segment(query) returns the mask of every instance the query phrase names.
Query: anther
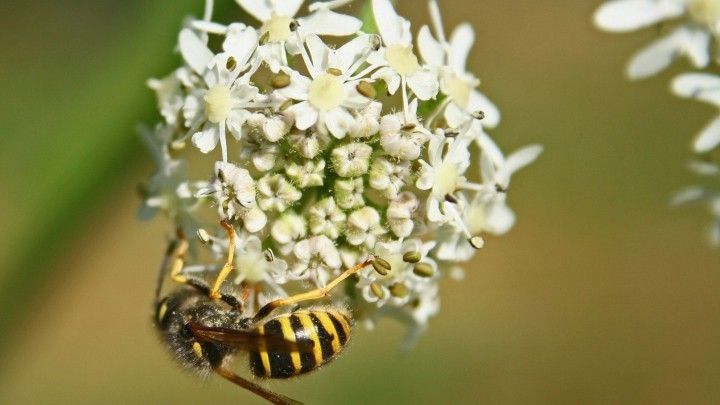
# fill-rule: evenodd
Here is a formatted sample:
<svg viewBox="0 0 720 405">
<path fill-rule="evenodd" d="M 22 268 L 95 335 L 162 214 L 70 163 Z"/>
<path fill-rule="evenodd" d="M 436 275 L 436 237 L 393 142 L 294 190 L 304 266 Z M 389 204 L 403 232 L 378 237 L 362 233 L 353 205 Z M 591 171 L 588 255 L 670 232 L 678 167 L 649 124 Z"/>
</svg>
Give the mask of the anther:
<svg viewBox="0 0 720 405">
<path fill-rule="evenodd" d="M 411 131 L 415 129 L 416 128 L 416 124 L 414 123 L 407 123 L 400 129 L 403 131 Z"/>
<path fill-rule="evenodd" d="M 328 74 L 334 75 L 335 76 L 342 76 L 342 71 L 339 69 L 330 67 L 326 70 Z"/>
<path fill-rule="evenodd" d="M 371 38 L 370 39 L 370 47 L 371 45 L 373 51 L 378 51 L 382 45 L 382 40 L 380 39 L 380 35 L 373 34 Z"/>
<path fill-rule="evenodd" d="M 479 120 L 483 120 L 485 117 L 485 113 L 481 110 L 477 110 L 471 114 L 473 118 L 474 119 Z"/>
<path fill-rule="evenodd" d="M 356 90 L 362 95 L 366 97 L 371 99 L 375 99 L 377 95 L 377 93 L 374 87 L 370 82 L 366 81 L 360 81 L 356 87 Z"/>
<path fill-rule="evenodd" d="M 484 246 L 484 242 L 485 243 L 483 238 L 479 236 L 475 236 L 469 239 L 469 241 L 472 247 L 479 250 L 480 249 Z"/>
<path fill-rule="evenodd" d="M 445 202 L 446 201 L 453 204 L 457 204 L 458 202 L 457 198 L 451 194 L 446 194 L 445 198 Z"/>
<path fill-rule="evenodd" d="M 200 241 L 204 244 L 208 244 L 212 242 L 211 238 L 208 232 L 204 229 L 201 228 L 197 230 L 197 236 Z"/>
<path fill-rule="evenodd" d="M 430 264 L 426 263 L 419 263 L 414 266 L 413 272 L 416 276 L 427 278 L 431 277 L 434 273 L 434 269 L 433 268 Z"/>
<path fill-rule="evenodd" d="M 171 149 L 178 151 L 184 149 L 186 146 L 186 142 L 182 140 L 176 140 L 171 143 Z"/>
<path fill-rule="evenodd" d="M 372 265 L 373 265 L 374 270 L 379 274 L 383 276 L 387 275 L 392 269 L 390 263 L 385 260 L 381 258 L 375 258 Z"/>
<path fill-rule="evenodd" d="M 372 292 L 377 298 L 382 299 L 385 297 L 385 293 L 382 287 L 377 282 L 373 282 L 370 286 Z"/>
<path fill-rule="evenodd" d="M 414 251 L 410 252 L 408 252 L 403 255 L 403 261 L 409 263 L 417 263 L 421 260 L 421 256 L 420 252 Z"/>
<path fill-rule="evenodd" d="M 392 285 L 389 288 L 391 295 L 397 298 L 403 298 L 407 296 L 408 294 L 408 290 L 407 286 L 401 283 L 396 283 Z"/>
<path fill-rule="evenodd" d="M 234 71 L 237 66 L 237 62 L 235 58 L 231 56 L 227 59 L 226 64 L 226 66 L 227 70 Z"/>
<path fill-rule="evenodd" d="M 299 27 L 300 25 L 298 21 L 296 20 L 294 20 L 290 23 L 289 28 L 291 32 L 295 32 Z"/>
<path fill-rule="evenodd" d="M 275 259 L 275 255 L 273 251 L 274 250 L 267 248 L 264 252 L 264 254 L 266 261 L 271 262 L 273 262 Z"/>
<path fill-rule="evenodd" d="M 289 86 L 291 82 L 291 79 L 289 75 L 283 72 L 281 72 L 271 78 L 271 86 L 276 89 L 281 89 Z"/>
</svg>

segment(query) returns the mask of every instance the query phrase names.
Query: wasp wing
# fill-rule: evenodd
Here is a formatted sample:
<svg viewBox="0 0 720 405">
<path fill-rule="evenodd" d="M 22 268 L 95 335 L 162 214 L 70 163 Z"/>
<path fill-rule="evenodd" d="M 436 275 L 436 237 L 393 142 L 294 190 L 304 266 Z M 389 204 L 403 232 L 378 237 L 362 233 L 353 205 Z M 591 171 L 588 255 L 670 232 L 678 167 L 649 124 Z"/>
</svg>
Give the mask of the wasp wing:
<svg viewBox="0 0 720 405">
<path fill-rule="evenodd" d="M 289 340 L 279 336 L 270 336 L 259 333 L 255 330 L 237 329 L 217 327 L 210 327 L 195 323 L 190 323 L 190 329 L 197 340 L 207 342 L 219 344 L 243 350 L 252 351 L 266 350 L 278 352 L 289 352 L 313 353 L 314 342 L 310 341 L 303 341 L 297 342 Z"/>
</svg>

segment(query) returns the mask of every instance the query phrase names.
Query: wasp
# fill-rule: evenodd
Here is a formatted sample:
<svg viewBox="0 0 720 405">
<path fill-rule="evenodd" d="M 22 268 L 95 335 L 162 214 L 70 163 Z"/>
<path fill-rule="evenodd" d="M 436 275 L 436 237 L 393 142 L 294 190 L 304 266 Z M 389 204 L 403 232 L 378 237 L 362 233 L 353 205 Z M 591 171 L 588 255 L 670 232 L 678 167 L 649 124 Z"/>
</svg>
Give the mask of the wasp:
<svg viewBox="0 0 720 405">
<path fill-rule="evenodd" d="M 232 270 L 236 236 L 233 226 L 225 220 L 220 223 L 228 234 L 229 246 L 226 261 L 212 285 L 200 279 L 182 274 L 188 251 L 188 242 L 182 231 L 178 231 L 177 239 L 170 244 L 159 273 L 155 294 L 155 310 L 154 323 L 165 345 L 180 365 L 203 376 L 214 373 L 241 387 L 246 389 L 275 404 L 302 404 L 295 400 L 272 391 L 231 371 L 229 364 L 238 354 L 248 353 L 250 373 L 261 379 L 284 379 L 301 375 L 317 369 L 336 358 L 346 345 L 351 335 L 352 319 L 347 309 L 335 307 L 321 307 L 299 308 L 297 304 L 326 297 L 341 282 L 372 263 L 374 259 L 369 259 L 345 271 L 324 287 L 272 301 L 262 307 L 251 317 L 243 316 L 243 298 L 223 284 Z M 172 280 L 182 286 L 162 299 L 160 292 L 169 267 Z M 288 311 L 277 311 L 289 307 Z"/>
</svg>

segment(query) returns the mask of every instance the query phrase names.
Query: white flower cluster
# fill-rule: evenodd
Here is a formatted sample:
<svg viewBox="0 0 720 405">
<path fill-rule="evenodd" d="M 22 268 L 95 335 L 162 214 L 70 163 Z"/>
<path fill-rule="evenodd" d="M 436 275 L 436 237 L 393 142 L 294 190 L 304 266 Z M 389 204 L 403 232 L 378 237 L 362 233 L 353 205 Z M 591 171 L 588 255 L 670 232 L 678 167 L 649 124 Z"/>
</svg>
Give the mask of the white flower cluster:
<svg viewBox="0 0 720 405">
<path fill-rule="evenodd" d="M 150 215 L 159 210 L 168 214 L 187 235 L 198 235 L 194 259 L 184 270 L 210 276 L 222 267 L 216 262 L 227 253 L 229 240 L 217 224 L 222 219 L 232 224 L 238 234 L 234 262 L 235 281 L 247 292 L 247 307 L 252 309 L 270 300 L 327 283 L 332 277 L 372 256 L 374 264 L 360 272 L 356 284 L 334 292 L 334 297 L 345 300 L 368 325 L 381 314 L 399 315 L 420 331 L 439 308 L 438 281 L 447 274 L 459 275 L 458 264 L 470 260 L 483 243 L 483 233 L 504 234 L 514 225 L 515 216 L 505 203 L 511 175 L 534 160 L 542 152 L 539 146 L 527 147 L 506 157 L 484 130 L 498 125 L 499 110 L 476 89 L 480 82 L 465 66 L 475 35 L 470 24 L 461 24 L 447 39 L 435 0 L 428 0 L 433 29 L 423 25 L 414 38 L 409 21 L 397 14 L 389 0 L 371 0 L 373 21 L 378 32 L 364 33 L 362 20 L 335 11 L 351 1 L 341 0 L 310 3 L 307 15 L 298 16 L 304 0 L 237 0 L 238 5 L 259 22 L 259 28 L 239 23 L 224 25 L 211 21 L 212 2 L 208 2 L 205 19 L 189 21 L 179 34 L 179 51 L 185 63 L 166 78 L 148 81 L 156 93 L 163 122 L 144 134 L 159 167 L 146 192 L 144 210 Z M 218 156 L 208 181 L 189 181 L 188 164 L 177 156 L 197 151 Z M 215 258 L 202 261 L 203 251 L 211 251 Z M 468 172 L 477 161 L 477 175 Z"/>
<path fill-rule="evenodd" d="M 610 0 L 599 7 L 595 14 L 595 24 L 602 29 L 611 32 L 628 32 L 658 24 L 669 32 L 635 55 L 628 66 L 628 74 L 631 79 L 641 79 L 657 74 L 669 66 L 677 57 L 685 56 L 697 70 L 720 66 L 720 56 L 717 52 L 720 35 L 720 0 Z M 720 184 L 717 180 L 720 169 L 720 117 L 717 117 L 696 136 L 692 145 L 698 159 L 690 164 L 690 168 L 699 175 L 715 177 L 715 187 L 692 187 L 680 192 L 672 202 L 676 204 L 692 202 L 706 204 L 715 218 L 710 232 L 712 243 L 720 247 Z M 720 78 L 717 74 L 701 72 L 682 73 L 672 80 L 672 91 L 680 97 L 696 99 L 720 107 Z"/>
</svg>

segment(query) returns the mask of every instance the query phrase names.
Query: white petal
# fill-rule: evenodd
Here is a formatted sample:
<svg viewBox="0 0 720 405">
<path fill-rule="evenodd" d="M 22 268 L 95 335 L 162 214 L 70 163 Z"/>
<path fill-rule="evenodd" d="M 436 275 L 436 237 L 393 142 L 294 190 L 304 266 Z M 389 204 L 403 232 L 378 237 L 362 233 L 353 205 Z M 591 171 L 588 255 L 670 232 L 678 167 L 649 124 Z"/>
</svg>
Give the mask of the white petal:
<svg viewBox="0 0 720 405">
<path fill-rule="evenodd" d="M 388 45 L 395 44 L 410 45 L 411 40 L 409 29 L 409 22 L 398 15 L 389 0 L 372 0 L 372 7 L 375 21 L 383 41 Z"/>
<path fill-rule="evenodd" d="M 471 25 L 467 23 L 463 23 L 456 28 L 453 32 L 450 39 L 450 47 L 449 64 L 455 73 L 460 74 L 465 73 L 467 60 L 470 51 L 475 40 L 475 34 Z"/>
<path fill-rule="evenodd" d="M 688 33 L 684 45 L 683 50 L 684 54 L 688 57 L 695 67 L 699 68 L 703 68 L 707 66 L 710 58 L 708 49 L 709 49 L 711 38 L 711 33 L 702 29 L 695 29 Z"/>
<path fill-rule="evenodd" d="M 276 73 L 280 70 L 284 63 L 280 54 L 285 52 L 282 48 L 282 44 L 278 43 L 269 43 L 258 47 L 258 54 L 260 57 L 268 66 L 273 73 Z"/>
<path fill-rule="evenodd" d="M 179 33 L 179 47 L 181 54 L 188 65 L 198 74 L 203 75 L 214 58 L 214 55 L 207 46 L 192 30 L 185 28 Z"/>
<path fill-rule="evenodd" d="M 272 7 L 276 14 L 284 16 L 293 17 L 295 16 L 305 0 L 272 0 Z"/>
<path fill-rule="evenodd" d="M 439 67 L 445 65 L 445 52 L 441 44 L 433 36 L 428 26 L 424 25 L 419 31 L 417 40 L 418 50 L 423 60 L 428 64 L 435 67 Z"/>
<path fill-rule="evenodd" d="M 337 13 L 327 9 L 321 8 L 316 12 L 308 16 L 299 19 L 300 24 L 304 32 L 321 35 L 338 36 L 349 36 L 359 31 L 362 26 L 362 21 L 354 17 Z"/>
<path fill-rule="evenodd" d="M 508 177 L 535 161 L 543 151 L 543 147 L 540 145 L 529 145 L 518 150 L 511 154 L 507 159 L 504 166 L 501 169 L 502 175 L 507 175 Z"/>
<path fill-rule="evenodd" d="M 208 153 L 215 149 L 220 138 L 219 129 L 217 124 L 209 124 L 204 127 L 203 131 L 195 133 L 192 137 L 192 141 L 195 146 L 203 153 Z"/>
<path fill-rule="evenodd" d="M 344 138 L 354 123 L 354 117 L 347 111 L 344 108 L 338 107 L 323 114 L 323 120 L 329 131 L 334 137 L 340 139 Z"/>
<path fill-rule="evenodd" d="M 227 31 L 228 27 L 219 23 L 203 20 L 193 20 L 190 24 L 193 28 L 207 33 L 211 33 L 219 35 L 225 35 Z"/>
<path fill-rule="evenodd" d="M 455 103 L 450 103 L 446 108 L 444 114 L 445 119 L 447 123 L 450 128 L 459 128 L 471 118 L 468 113 Z"/>
<path fill-rule="evenodd" d="M 481 121 L 483 127 L 490 128 L 494 128 L 499 124 L 501 117 L 500 111 L 494 103 L 482 93 L 476 90 L 471 90 L 470 98 L 468 104 L 468 112 L 472 113 L 480 110 L 484 113 L 484 117 Z"/>
<path fill-rule="evenodd" d="M 353 64 L 365 54 L 371 45 L 373 37 L 372 35 L 361 35 L 348 42 L 331 54 L 330 66 L 341 70 L 344 74 L 348 76 L 352 74 L 349 70 Z"/>
<path fill-rule="evenodd" d="M 499 235 L 507 233 L 513 226 L 515 222 L 515 215 L 513 211 L 504 203 L 495 204 L 489 209 L 487 221 L 488 230 L 493 233 Z"/>
<path fill-rule="evenodd" d="M 267 218 L 264 212 L 256 207 L 247 211 L 242 217 L 243 221 L 243 225 L 245 229 L 249 232 L 254 233 L 259 231 L 263 229 L 267 222 Z"/>
<path fill-rule="evenodd" d="M 711 244 L 716 247 L 720 246 L 720 221 L 715 221 L 715 223 L 711 226 L 709 234 L 709 239 Z"/>
<path fill-rule="evenodd" d="M 283 71 L 290 76 L 290 85 L 284 88 L 277 90 L 278 93 L 284 97 L 290 98 L 296 100 L 307 100 L 308 96 L 308 91 L 312 81 L 308 78 L 297 72 L 288 68 L 283 69 Z"/>
<path fill-rule="evenodd" d="M 690 203 L 705 202 L 709 198 L 707 191 L 701 187 L 697 186 L 692 186 L 681 190 L 674 195 L 671 201 L 671 205 L 675 206 L 682 205 Z"/>
<path fill-rule="evenodd" d="M 688 30 L 681 27 L 670 34 L 654 42 L 636 54 L 631 60 L 627 68 L 627 74 L 632 79 L 640 79 L 649 77 L 658 73 L 667 67 L 681 52 L 689 34 Z"/>
<path fill-rule="evenodd" d="M 696 174 L 703 176 L 715 176 L 720 175 L 720 166 L 710 162 L 700 161 L 691 161 L 688 165 L 689 170 Z"/>
<path fill-rule="evenodd" d="M 427 217 L 430 222 L 442 223 L 446 222 L 446 218 L 440 210 L 440 202 L 435 198 L 431 197 L 428 198 L 426 205 Z"/>
<path fill-rule="evenodd" d="M 240 140 L 242 136 L 242 128 L 245 123 L 252 115 L 249 111 L 241 109 L 235 109 L 230 112 L 226 121 L 227 128 L 231 133 L 236 140 Z"/>
<path fill-rule="evenodd" d="M 301 130 L 305 130 L 309 128 L 317 122 L 318 118 L 318 111 L 311 106 L 309 102 L 304 101 L 294 105 L 288 108 L 287 111 L 294 116 L 295 120 L 295 124 L 297 128 Z"/>
<path fill-rule="evenodd" d="M 314 68 L 316 72 L 324 72 L 328 67 L 328 65 L 330 50 L 327 46 L 317 35 L 311 34 L 306 37 L 306 45 Z"/>
<path fill-rule="evenodd" d="M 497 176 L 494 163 L 488 153 L 483 152 L 481 155 L 481 176 L 483 183 L 487 184 L 496 182 Z"/>
<path fill-rule="evenodd" d="M 705 127 L 693 142 L 693 147 L 696 153 L 701 153 L 709 152 L 720 144 L 720 117 L 718 117 Z"/>
<path fill-rule="evenodd" d="M 273 9 L 273 5 L 270 0 L 236 0 L 237 3 L 248 13 L 258 20 L 262 22 L 268 21 L 271 17 Z"/>
<path fill-rule="evenodd" d="M 439 88 L 439 81 L 437 75 L 428 70 L 420 70 L 407 79 L 408 86 L 420 100 L 428 100 L 433 98 L 437 95 Z"/>
<path fill-rule="evenodd" d="M 712 74 L 702 73 L 688 73 L 677 76 L 672 83 L 672 90 L 677 95 L 683 97 L 691 98 L 710 103 L 720 107 L 720 77 Z"/>
<path fill-rule="evenodd" d="M 600 28 L 608 31 L 617 32 L 623 32 L 630 31 L 652 25 L 662 20 L 678 16 L 682 14 L 685 8 L 682 2 L 670 0 L 613 0 L 605 3 L 598 8 L 594 16 L 594 22 Z"/>
<path fill-rule="evenodd" d="M 258 44 L 258 36 L 256 30 L 241 24 L 236 23 L 229 26 L 225 41 L 223 43 L 223 49 L 235 58 L 238 66 L 242 67 L 247 63 Z"/>
<path fill-rule="evenodd" d="M 401 81 L 400 75 L 393 70 L 387 67 L 385 67 L 378 70 L 372 74 L 371 79 L 379 79 L 383 80 L 386 84 L 388 89 L 387 90 L 390 95 L 395 94 L 399 88 Z"/>
<path fill-rule="evenodd" d="M 490 158 L 496 165 L 500 165 L 504 164 L 504 156 L 502 152 L 495 142 L 485 133 L 481 132 L 479 137 L 477 138 L 477 142 L 483 152 L 487 153 Z"/>
</svg>

